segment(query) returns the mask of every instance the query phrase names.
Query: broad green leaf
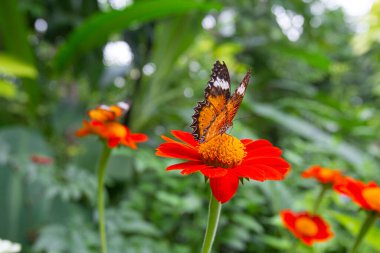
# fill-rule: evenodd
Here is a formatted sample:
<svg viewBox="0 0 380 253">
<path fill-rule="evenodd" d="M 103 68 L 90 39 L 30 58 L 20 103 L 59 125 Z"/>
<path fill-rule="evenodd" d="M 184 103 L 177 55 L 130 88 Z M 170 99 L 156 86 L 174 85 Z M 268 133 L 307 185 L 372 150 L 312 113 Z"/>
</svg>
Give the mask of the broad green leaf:
<svg viewBox="0 0 380 253">
<path fill-rule="evenodd" d="M 122 10 L 115 10 L 108 12 L 96 14 L 87 20 L 73 32 L 66 42 L 60 48 L 55 58 L 55 66 L 56 70 L 61 71 L 68 66 L 75 56 L 82 54 L 91 49 L 104 43 L 110 34 L 118 32 L 131 26 L 151 21 L 155 19 L 161 18 L 173 15 L 183 14 L 192 10 L 207 11 L 220 7 L 215 3 L 202 3 L 194 1 L 180 0 L 163 0 L 159 1 L 153 0 L 146 0 L 144 1 L 138 1 Z"/>
<path fill-rule="evenodd" d="M 9 99 L 14 99 L 16 95 L 16 89 L 14 84 L 5 80 L 1 80 L 0 78 L 0 97 L 3 97 Z"/>
<path fill-rule="evenodd" d="M 37 74 L 37 70 L 31 65 L 16 58 L 6 54 L 0 54 L 0 73 L 3 74 L 21 77 L 35 78 Z"/>
</svg>

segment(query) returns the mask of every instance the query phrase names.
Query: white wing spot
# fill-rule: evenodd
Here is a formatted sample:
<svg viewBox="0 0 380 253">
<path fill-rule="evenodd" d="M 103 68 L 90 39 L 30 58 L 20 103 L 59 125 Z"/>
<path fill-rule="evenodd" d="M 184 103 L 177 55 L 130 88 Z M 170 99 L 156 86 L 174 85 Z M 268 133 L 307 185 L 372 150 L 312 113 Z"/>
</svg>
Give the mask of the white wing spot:
<svg viewBox="0 0 380 253">
<path fill-rule="evenodd" d="M 226 80 L 218 78 L 217 78 L 214 84 L 216 86 L 214 87 L 219 87 L 223 89 L 224 90 L 228 90 L 229 88 L 229 84 Z"/>
<path fill-rule="evenodd" d="M 129 110 L 130 106 L 128 103 L 124 102 L 118 102 L 117 105 L 119 107 L 125 111 Z"/>
<path fill-rule="evenodd" d="M 238 94 L 243 95 L 245 91 L 245 87 L 246 86 L 242 85 L 238 88 L 237 92 Z"/>
</svg>

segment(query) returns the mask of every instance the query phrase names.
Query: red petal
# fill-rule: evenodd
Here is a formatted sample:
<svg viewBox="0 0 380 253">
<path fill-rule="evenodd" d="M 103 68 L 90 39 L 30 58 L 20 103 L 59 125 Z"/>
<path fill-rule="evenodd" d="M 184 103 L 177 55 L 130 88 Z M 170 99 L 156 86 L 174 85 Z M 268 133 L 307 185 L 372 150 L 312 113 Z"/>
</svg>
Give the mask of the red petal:
<svg viewBox="0 0 380 253">
<path fill-rule="evenodd" d="M 282 180 L 287 172 L 289 171 L 290 167 L 288 163 L 283 159 L 279 157 L 262 157 L 258 158 L 249 158 L 243 161 L 241 165 L 236 167 L 236 173 L 241 177 L 248 177 L 254 180 L 262 181 L 267 180 Z"/>
<path fill-rule="evenodd" d="M 295 225 L 296 217 L 292 211 L 288 210 L 284 210 L 280 212 L 281 217 L 284 224 L 289 230 L 294 231 L 295 229 Z"/>
<path fill-rule="evenodd" d="M 190 161 L 192 162 L 185 162 L 177 164 L 172 165 L 166 168 L 167 171 L 174 170 L 189 170 L 193 171 L 194 169 L 194 172 L 202 169 L 206 167 L 206 165 L 199 161 L 193 162 L 195 161 Z"/>
<path fill-rule="evenodd" d="M 197 150 L 193 148 L 191 148 L 182 144 L 176 143 L 162 143 L 157 149 L 156 155 L 164 157 L 174 158 L 185 159 L 194 161 L 198 161 L 200 160 L 200 156 Z"/>
<path fill-rule="evenodd" d="M 255 141 L 254 140 L 248 139 L 241 139 L 240 141 L 246 146 L 251 143 Z"/>
<path fill-rule="evenodd" d="M 236 168 L 236 173 L 241 177 L 247 177 L 251 179 L 259 181 L 272 180 L 281 180 L 285 177 L 285 173 L 279 170 L 269 166 L 261 164 L 257 164 L 259 165 L 254 165 L 250 166 L 246 165 L 244 166 L 240 166 Z"/>
<path fill-rule="evenodd" d="M 222 203 L 225 203 L 231 199 L 236 192 L 238 188 L 239 183 L 239 179 L 236 175 L 232 173 L 228 173 L 228 174 L 222 177 L 212 178 L 210 178 L 210 186 L 213 194 L 218 201 Z"/>
<path fill-rule="evenodd" d="M 167 142 L 170 143 L 174 143 L 181 144 L 181 143 L 175 140 L 163 135 L 161 135 L 161 138 Z"/>
<path fill-rule="evenodd" d="M 199 145 L 197 141 L 196 142 L 192 134 L 190 133 L 178 130 L 172 130 L 171 132 L 173 135 L 174 136 L 180 140 L 194 147 L 198 146 Z"/>
<path fill-rule="evenodd" d="M 300 237 L 299 237 L 302 241 L 303 242 L 307 245 L 310 246 L 314 243 L 312 242 L 314 238 L 312 237 L 307 237 L 300 235 Z"/>
<path fill-rule="evenodd" d="M 120 138 L 109 138 L 108 141 L 108 146 L 111 148 L 116 147 L 120 142 Z"/>
<path fill-rule="evenodd" d="M 273 167 L 277 169 L 281 169 L 287 171 L 288 168 L 290 168 L 290 166 L 283 158 L 279 157 L 263 157 L 253 158 L 249 157 L 242 163 L 246 166 L 247 165 L 265 165 L 271 167 Z"/>
<path fill-rule="evenodd" d="M 314 237 L 315 239 L 320 240 L 326 240 L 332 237 L 333 235 L 333 234 L 329 229 L 329 225 L 323 220 L 319 217 L 317 216 L 315 216 L 311 219 L 317 224 L 318 230 L 317 234 Z"/>
<path fill-rule="evenodd" d="M 137 134 L 132 134 L 128 137 L 135 142 L 144 142 L 148 140 L 148 139 L 147 135 L 139 133 L 135 133 Z"/>
<path fill-rule="evenodd" d="M 247 152 L 260 148 L 269 147 L 273 146 L 272 145 L 269 141 L 265 140 L 260 139 L 262 140 L 258 140 L 248 143 L 246 146 L 246 148 Z"/>
<path fill-rule="evenodd" d="M 220 168 L 204 168 L 206 169 L 202 169 L 201 172 L 202 174 L 210 178 L 214 178 L 224 176 L 228 173 L 228 169 Z"/>
<path fill-rule="evenodd" d="M 276 147 L 272 147 L 267 147 L 256 149 L 255 150 L 250 152 L 249 154 L 249 158 L 248 159 L 252 157 L 252 158 L 263 157 L 278 157 L 282 154 L 282 150 Z"/>
<path fill-rule="evenodd" d="M 353 201 L 360 205 L 363 208 L 369 210 L 371 209 L 370 205 L 367 202 L 363 197 L 362 194 L 363 189 L 365 188 L 365 184 L 363 182 L 356 180 L 347 180 L 346 189 L 348 191 L 349 197 L 351 197 Z"/>
</svg>

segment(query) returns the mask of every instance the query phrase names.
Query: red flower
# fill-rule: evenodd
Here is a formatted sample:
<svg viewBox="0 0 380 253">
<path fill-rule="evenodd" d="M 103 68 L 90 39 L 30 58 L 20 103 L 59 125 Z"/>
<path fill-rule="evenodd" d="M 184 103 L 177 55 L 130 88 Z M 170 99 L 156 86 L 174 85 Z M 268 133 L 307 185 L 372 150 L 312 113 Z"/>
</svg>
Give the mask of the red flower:
<svg viewBox="0 0 380 253">
<path fill-rule="evenodd" d="M 338 170 L 334 170 L 329 168 L 325 168 L 318 165 L 314 165 L 304 171 L 301 175 L 302 177 L 307 178 L 314 178 L 318 181 L 323 184 L 329 184 L 327 183 L 333 184 L 340 181 L 343 177 L 342 173 Z"/>
<path fill-rule="evenodd" d="M 166 142 L 159 146 L 156 153 L 158 156 L 183 159 L 188 161 L 170 166 L 165 170 L 182 170 L 181 174 L 188 175 L 199 171 L 210 180 L 210 186 L 213 194 L 219 202 L 224 203 L 230 200 L 236 192 L 238 187 L 240 178 L 252 179 L 257 181 L 274 180 L 282 180 L 286 174 L 290 169 L 290 165 L 280 156 L 282 152 L 279 148 L 273 146 L 269 141 L 263 140 L 252 140 L 246 139 L 240 140 L 230 135 L 226 134 L 218 135 L 209 141 L 202 143 L 198 143 L 190 133 L 176 130 L 171 132 L 179 141 L 174 140 L 165 136 L 161 136 Z"/>
<path fill-rule="evenodd" d="M 101 138 L 107 141 L 109 147 L 113 148 L 120 144 L 131 147 L 132 149 L 136 149 L 137 147 L 136 143 L 140 142 L 144 142 L 148 139 L 145 134 L 137 133 L 131 133 L 130 129 L 126 126 L 116 121 L 123 113 L 128 108 L 126 103 L 118 103 L 118 105 L 106 106 L 101 106 L 89 111 L 88 114 L 90 118 L 90 121 L 84 120 L 83 123 L 83 127 L 76 132 L 77 137 L 82 137 L 91 134 L 97 135 Z"/>
<path fill-rule="evenodd" d="M 315 242 L 319 242 L 326 241 L 333 237 L 333 234 L 330 230 L 328 223 L 319 216 L 317 215 L 313 215 L 307 212 L 300 212 L 296 213 L 289 210 L 283 210 L 280 214 L 283 223 L 288 230 L 292 233 L 299 239 L 307 245 L 311 246 Z"/>
<path fill-rule="evenodd" d="M 362 208 L 368 210 L 372 210 L 380 212 L 380 187 L 374 182 L 365 183 L 359 180 L 349 177 L 347 177 L 338 184 L 334 185 L 334 190 L 345 195 L 349 197 L 357 204 Z"/>
<path fill-rule="evenodd" d="M 40 165 L 50 165 L 54 162 L 53 158 L 49 157 L 50 156 L 45 156 L 36 154 L 32 154 L 30 158 L 33 163 Z"/>
</svg>

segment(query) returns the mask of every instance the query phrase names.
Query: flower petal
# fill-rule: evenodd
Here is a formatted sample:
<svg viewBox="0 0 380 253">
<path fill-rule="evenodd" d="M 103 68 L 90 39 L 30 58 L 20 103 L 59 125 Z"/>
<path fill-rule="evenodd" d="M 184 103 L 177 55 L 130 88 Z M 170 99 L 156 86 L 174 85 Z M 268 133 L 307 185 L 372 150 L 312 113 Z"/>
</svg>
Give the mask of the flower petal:
<svg viewBox="0 0 380 253">
<path fill-rule="evenodd" d="M 116 147 L 119 143 L 120 143 L 121 139 L 116 137 L 114 138 L 109 138 L 107 142 L 109 147 L 112 148 Z"/>
<path fill-rule="evenodd" d="M 275 147 L 271 146 L 273 147 L 266 147 L 255 149 L 255 150 L 250 152 L 249 154 L 249 158 L 248 159 L 252 158 L 265 157 L 278 157 L 282 154 L 282 150 L 279 148 Z"/>
<path fill-rule="evenodd" d="M 173 135 L 174 136 L 180 140 L 194 147 L 198 146 L 199 145 L 197 141 L 196 142 L 192 134 L 190 133 L 178 130 L 172 130 L 171 132 Z"/>
<path fill-rule="evenodd" d="M 161 138 L 167 142 L 170 143 L 174 143 L 181 144 L 181 143 L 175 140 L 163 135 L 161 135 Z"/>
<path fill-rule="evenodd" d="M 258 181 L 273 180 L 282 180 L 286 174 L 281 171 L 269 166 L 262 164 L 258 164 L 256 165 L 249 166 L 245 165 L 246 166 L 240 166 L 236 168 L 236 173 L 241 177 L 247 177 L 254 180 Z"/>
<path fill-rule="evenodd" d="M 257 158 L 249 158 L 242 163 L 245 165 L 264 165 L 278 169 L 283 171 L 287 171 L 290 166 L 283 158 L 279 157 L 259 157 Z"/>
<path fill-rule="evenodd" d="M 312 219 L 316 224 L 318 228 L 318 231 L 316 235 L 314 236 L 315 240 L 322 241 L 328 240 L 329 238 L 333 237 L 334 233 L 330 231 L 328 224 L 323 221 L 319 216 L 314 216 Z"/>
<path fill-rule="evenodd" d="M 167 171 L 174 170 L 188 170 L 193 171 L 194 169 L 194 172 L 204 168 L 208 165 L 206 165 L 199 161 L 191 161 L 189 162 L 185 162 L 177 164 L 172 165 L 166 168 Z"/>
<path fill-rule="evenodd" d="M 194 161 L 198 161 L 200 160 L 200 156 L 197 150 L 193 148 L 191 148 L 182 144 L 176 143 L 162 143 L 157 149 L 156 155 L 164 157 L 174 158 L 185 159 Z"/>
<path fill-rule="evenodd" d="M 260 181 L 269 180 L 282 180 L 290 168 L 290 165 L 283 159 L 279 157 L 261 157 L 259 158 L 253 158 L 242 161 L 244 162 L 239 166 L 235 167 L 236 173 L 241 177 L 248 177 L 254 180 Z"/>
<path fill-rule="evenodd" d="M 239 182 L 239 178 L 233 173 L 229 173 L 224 176 L 215 178 L 210 178 L 210 186 L 213 194 L 217 200 L 223 204 L 230 200 L 236 192 L 238 188 Z"/>
<path fill-rule="evenodd" d="M 363 191 L 366 187 L 366 185 L 362 182 L 358 180 L 352 179 L 347 179 L 346 185 L 345 186 L 345 190 L 348 192 L 348 196 L 352 198 L 351 199 L 365 209 L 369 210 L 373 209 L 371 207 L 364 198 L 362 194 Z"/>
<path fill-rule="evenodd" d="M 135 133 L 131 134 L 128 136 L 132 141 L 137 142 L 144 142 L 148 140 L 148 139 L 147 135 L 140 133 Z"/>
<path fill-rule="evenodd" d="M 246 148 L 247 152 L 257 149 L 266 147 L 270 147 L 273 146 L 270 142 L 266 140 L 260 139 L 261 140 L 256 140 L 251 142 L 247 144 L 246 143 Z"/>
<path fill-rule="evenodd" d="M 295 225 L 296 217 L 293 213 L 293 212 L 287 209 L 280 212 L 280 215 L 282 220 L 284 224 L 289 230 L 294 231 L 295 229 Z"/>
<path fill-rule="evenodd" d="M 224 176 L 228 173 L 228 169 L 222 168 L 216 168 L 212 167 L 214 168 L 206 168 L 201 170 L 201 173 L 206 176 L 210 178 L 214 178 Z"/>
<path fill-rule="evenodd" d="M 240 141 L 246 146 L 251 143 L 255 141 L 254 140 L 248 139 L 241 139 Z"/>
</svg>

